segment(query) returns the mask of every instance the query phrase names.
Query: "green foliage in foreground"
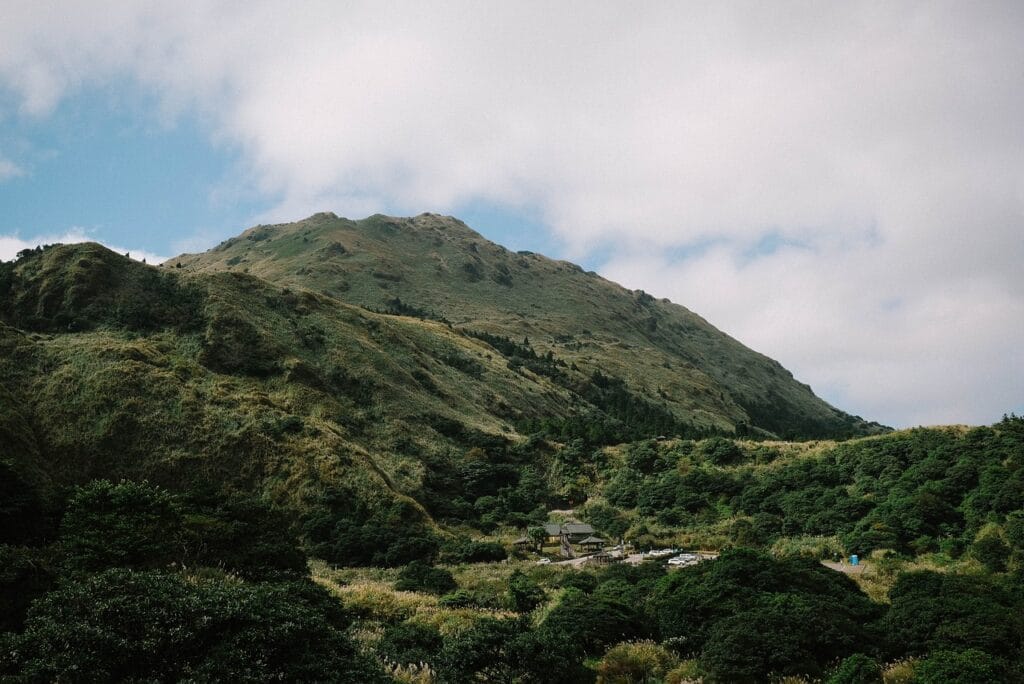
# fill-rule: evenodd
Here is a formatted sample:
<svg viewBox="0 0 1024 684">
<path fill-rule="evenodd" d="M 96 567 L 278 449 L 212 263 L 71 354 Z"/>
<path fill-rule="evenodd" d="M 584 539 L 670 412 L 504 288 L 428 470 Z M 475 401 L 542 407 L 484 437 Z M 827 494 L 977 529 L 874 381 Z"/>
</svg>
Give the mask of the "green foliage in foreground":
<svg viewBox="0 0 1024 684">
<path fill-rule="evenodd" d="M 395 585 L 395 589 L 407 591 L 419 591 L 441 595 L 457 589 L 457 584 L 450 572 L 442 568 L 435 568 L 417 560 L 409 563 L 400 570 L 398 580 Z"/>
<path fill-rule="evenodd" d="M 883 680 L 881 668 L 876 660 L 862 653 L 857 653 L 844 659 L 827 680 L 827 684 L 881 684 Z"/>
<path fill-rule="evenodd" d="M 0 675 L 22 681 L 165 681 L 386 681 L 379 666 L 358 652 L 346 632 L 351 620 L 334 598 L 308 580 L 305 557 L 276 511 L 260 501 L 207 495 L 176 496 L 147 483 L 95 481 L 71 496 L 56 543 L 49 549 L 0 548 L 0 604 L 3 608 L 0 639 Z"/>
<path fill-rule="evenodd" d="M 273 680 L 312 681 L 316 680 L 385 681 L 371 662 L 360 656 L 344 633 L 348 621 L 326 593 L 307 582 L 247 585 L 220 580 L 194 581 L 175 573 L 113 569 L 66 583 L 32 605 L 24 632 L 8 641 L 5 670 L 32 680 L 95 681 L 155 680 L 160 681 L 200 680 L 263 681 Z"/>
<path fill-rule="evenodd" d="M 685 671 L 710 681 L 747 682 L 790 676 L 836 681 L 877 681 L 878 663 L 916 657 L 921 681 L 1019 678 L 1024 630 L 1024 591 L 1005 575 L 960 576 L 927 572 L 905 573 L 896 580 L 889 606 L 872 603 L 849 578 L 807 558 L 777 558 L 749 549 L 725 550 L 718 559 L 668 573 L 659 563 L 611 566 L 594 572 L 494 565 L 488 582 L 467 569 L 433 567 L 417 560 L 389 573 L 395 590 L 420 593 L 433 609 L 419 614 L 396 603 L 376 618 L 372 606 L 357 623 L 339 600 L 312 582 L 298 565 L 305 560 L 279 511 L 259 501 L 202 494 L 175 495 L 147 483 L 97 481 L 73 493 L 54 545 L 37 549 L 0 548 L 0 597 L 6 610 L 0 642 L 0 674 L 14 679 L 84 681 L 270 680 L 383 681 L 383 667 L 428 665 L 439 681 L 592 682 L 596 673 Z M 349 629 L 380 636 L 355 644 Z M 395 594 L 395 600 L 415 601 L 414 594 Z M 252 563 L 252 573 L 235 566 Z M 495 612 L 510 607 L 517 615 Z"/>
<path fill-rule="evenodd" d="M 864 596 L 848 578 L 809 559 L 774 559 L 748 550 L 724 552 L 718 561 L 669 575 L 660 585 L 654 600 L 661 637 L 668 639 L 684 655 L 699 656 L 713 676 L 724 681 L 753 681 L 766 672 L 788 675 L 820 676 L 829 663 L 858 651 L 879 652 L 883 642 L 872 626 L 884 612 Z"/>
</svg>

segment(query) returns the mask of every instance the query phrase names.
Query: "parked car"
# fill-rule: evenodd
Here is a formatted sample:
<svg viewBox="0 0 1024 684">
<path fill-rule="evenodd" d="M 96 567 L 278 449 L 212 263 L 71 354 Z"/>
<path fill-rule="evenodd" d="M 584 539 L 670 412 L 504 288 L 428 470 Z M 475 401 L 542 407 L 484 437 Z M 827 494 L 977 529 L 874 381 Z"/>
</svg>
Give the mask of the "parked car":
<svg viewBox="0 0 1024 684">
<path fill-rule="evenodd" d="M 538 565 L 546 565 L 551 563 L 552 562 L 550 558 L 541 558 L 535 562 Z"/>
</svg>

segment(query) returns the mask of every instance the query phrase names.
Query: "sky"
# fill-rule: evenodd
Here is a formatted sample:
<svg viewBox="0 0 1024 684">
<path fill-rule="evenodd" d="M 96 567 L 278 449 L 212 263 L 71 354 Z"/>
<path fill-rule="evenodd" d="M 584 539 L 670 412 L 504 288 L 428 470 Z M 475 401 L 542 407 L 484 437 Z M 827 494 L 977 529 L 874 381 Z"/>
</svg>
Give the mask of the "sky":
<svg viewBox="0 0 1024 684">
<path fill-rule="evenodd" d="M 457 216 L 496 243 L 575 261 L 617 282 L 682 304 L 749 346 L 778 360 L 829 402 L 849 412 L 898 427 L 955 423 L 984 424 L 1024 408 L 1024 3 L 1016 2 L 528 2 L 61 2 L 5 0 L 0 30 L 0 260 L 38 243 L 96 240 L 151 264 L 185 251 L 202 251 L 254 224 L 298 220 L 321 210 L 357 219 L 374 213 L 413 215 L 428 211 Z"/>
</svg>

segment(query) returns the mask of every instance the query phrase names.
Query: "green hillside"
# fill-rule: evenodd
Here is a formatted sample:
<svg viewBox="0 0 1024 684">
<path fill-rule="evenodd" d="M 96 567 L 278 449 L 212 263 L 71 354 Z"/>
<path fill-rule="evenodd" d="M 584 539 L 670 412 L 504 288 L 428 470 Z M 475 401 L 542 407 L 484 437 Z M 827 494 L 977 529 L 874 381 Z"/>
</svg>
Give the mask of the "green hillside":
<svg viewBox="0 0 1024 684">
<path fill-rule="evenodd" d="M 360 306 L 449 322 L 455 329 L 487 333 L 519 341 L 526 337 L 538 355 L 550 355 L 566 364 L 560 384 L 587 395 L 587 381 L 595 371 L 622 381 L 626 390 L 657 404 L 684 425 L 730 432 L 737 429 L 790 438 L 856 436 L 878 432 L 882 428 L 828 406 L 776 362 L 743 346 L 683 307 L 638 291 L 627 290 L 575 265 L 527 252 L 514 253 L 488 241 L 455 218 L 426 214 L 412 218 L 370 217 L 359 222 L 319 213 L 298 223 L 255 227 L 203 254 L 172 258 L 166 265 L 198 273 L 245 272 L 282 286 L 306 288 Z"/>
<path fill-rule="evenodd" d="M 490 346 L 436 322 L 377 314 L 310 292 L 289 290 L 241 273 L 194 275 L 141 265 L 94 244 L 52 247 L 2 266 L 0 324 L 0 432 L 5 460 L 45 501 L 63 488 L 99 477 L 145 479 L 177 489 L 212 483 L 224 488 L 259 492 L 297 512 L 323 507 L 326 493 L 344 491 L 371 507 L 358 515 L 372 519 L 377 508 L 403 504 L 408 520 L 423 520 L 421 503 L 441 498 L 436 480 L 461 461 L 469 446 L 492 447 L 501 453 L 512 444 L 516 422 L 548 416 L 568 416 L 576 403 L 567 390 L 534 373 L 514 369 Z"/>
<path fill-rule="evenodd" d="M 316 224 L 349 226 L 357 237 L 333 257 L 403 239 L 368 238 L 382 218 L 354 224 L 323 216 L 164 267 L 145 266 L 94 244 L 38 248 L 0 265 L 0 679 L 15 681 L 335 681 L 386 682 L 824 681 L 1021 681 L 1024 646 L 1024 419 L 1011 415 L 991 427 L 919 429 L 854 438 L 789 442 L 763 439 L 771 426 L 835 436 L 884 431 L 833 410 L 771 362 L 722 335 L 691 313 L 539 257 L 526 257 L 538 275 L 520 289 L 537 294 L 536 319 L 509 317 L 520 272 L 508 268 L 512 284 L 431 276 L 410 263 L 386 278 L 353 267 L 344 293 L 269 272 L 286 262 L 315 261 L 278 243 L 310 244 Z M 662 557 L 592 569 L 536 563 L 550 515 L 578 517 L 606 539 L 626 538 L 637 550 L 667 545 L 721 550 L 719 559 L 675 569 Z M 736 400 L 759 391 L 793 398 L 762 423 Z M 607 301 L 584 316 L 558 299 L 559 287 L 571 298 L 589 283 Z M 868 556 L 867 571 L 847 576 L 819 563 L 850 552 Z M 684 371 L 672 343 L 721 364 Z M 249 247 L 252 263 L 246 266 L 216 266 L 221 252 Z M 480 243 L 481 264 L 520 258 Z M 652 329 L 632 325 L 654 311 L 663 316 Z M 462 319 L 445 299 L 469 298 Z M 655 354 L 667 363 L 653 392 Z M 512 544 L 525 532 L 540 548 Z M 473 233 L 458 227 L 453 243 Z"/>
<path fill-rule="evenodd" d="M 256 230 L 201 258 L 148 267 L 92 243 L 30 250 L 0 268 L 0 435 L 5 467 L 23 487 L 25 516 L 38 528 L 72 488 L 98 478 L 148 480 L 176 491 L 205 490 L 251 493 L 283 507 L 320 556 L 351 564 L 395 564 L 433 555 L 446 536 L 436 523 L 490 530 L 500 523 L 523 527 L 544 520 L 546 510 L 580 504 L 588 491 L 564 482 L 556 454 L 562 441 L 604 445 L 664 435 L 698 439 L 716 433 L 766 433 L 734 400 L 756 390 L 791 398 L 767 424 L 803 425 L 815 433 L 832 426 L 835 437 L 877 429 L 828 407 L 775 364 L 714 330 L 695 315 L 538 256 L 509 255 L 450 219 L 423 217 L 402 223 L 375 217 L 358 225 L 322 215 L 287 228 Z M 316 271 L 351 268 L 346 292 L 302 288 L 281 275 L 199 266 L 242 245 L 266 254 L 266 269 L 303 262 Z M 500 273 L 506 261 L 512 284 L 491 279 L 454 281 L 428 267 L 439 255 L 389 263 L 381 250 L 394 242 L 411 254 L 429 230 L 443 253 Z M 575 313 L 571 300 L 585 290 L 607 305 L 604 316 Z M 679 360 L 686 349 L 723 362 L 706 373 Z M 345 230 L 349 247 L 328 246 L 321 262 L 317 242 L 337 236 Z M 626 315 L 662 320 L 654 329 L 635 330 Z M 390 530 L 373 553 L 355 550 L 383 529 Z M 734 388 L 712 378 L 732 373 L 745 379 Z M 531 319 L 508 313 L 513 306 L 536 311 Z M 675 357 L 661 349 L 686 338 Z M 465 315 L 453 321 L 460 300 L 466 300 Z M 526 326 L 532 338 L 519 338 L 515 325 Z M 809 413 L 792 413 L 799 401 Z"/>
</svg>

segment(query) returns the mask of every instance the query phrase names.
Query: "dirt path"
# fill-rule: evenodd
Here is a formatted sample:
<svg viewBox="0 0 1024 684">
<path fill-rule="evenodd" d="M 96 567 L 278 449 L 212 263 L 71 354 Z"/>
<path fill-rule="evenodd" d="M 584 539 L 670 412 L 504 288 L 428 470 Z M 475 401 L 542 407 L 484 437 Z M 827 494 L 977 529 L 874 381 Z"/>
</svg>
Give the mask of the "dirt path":
<svg viewBox="0 0 1024 684">
<path fill-rule="evenodd" d="M 820 561 L 825 566 L 839 572 L 850 575 L 855 575 L 863 573 L 867 564 L 861 563 L 855 566 L 845 562 Z"/>
</svg>

